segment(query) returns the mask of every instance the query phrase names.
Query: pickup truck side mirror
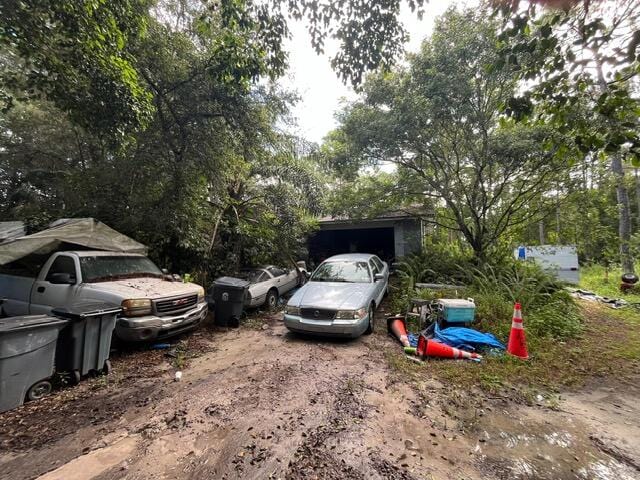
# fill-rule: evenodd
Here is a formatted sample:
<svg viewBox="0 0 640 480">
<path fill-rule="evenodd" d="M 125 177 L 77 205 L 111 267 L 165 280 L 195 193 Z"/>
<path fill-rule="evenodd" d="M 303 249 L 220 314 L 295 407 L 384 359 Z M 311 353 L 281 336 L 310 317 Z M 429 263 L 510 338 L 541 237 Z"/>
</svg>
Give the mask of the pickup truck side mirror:
<svg viewBox="0 0 640 480">
<path fill-rule="evenodd" d="M 376 273 L 374 276 L 374 281 L 384 280 L 384 275 L 381 273 Z"/>
<path fill-rule="evenodd" d="M 68 273 L 53 273 L 49 276 L 48 281 L 52 284 L 63 284 L 72 285 L 76 283 L 76 277 Z"/>
</svg>

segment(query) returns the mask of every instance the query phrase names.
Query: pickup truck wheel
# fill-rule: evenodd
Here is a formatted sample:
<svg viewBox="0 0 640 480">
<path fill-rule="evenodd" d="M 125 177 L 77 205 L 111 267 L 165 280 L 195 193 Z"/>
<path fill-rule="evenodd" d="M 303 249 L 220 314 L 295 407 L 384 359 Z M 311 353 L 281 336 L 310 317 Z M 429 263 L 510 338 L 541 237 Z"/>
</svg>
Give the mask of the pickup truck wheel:
<svg viewBox="0 0 640 480">
<path fill-rule="evenodd" d="M 108 375 L 112 372 L 112 365 L 110 361 L 110 360 L 107 359 L 104 364 L 103 371 L 102 369 L 103 374 Z"/>
<path fill-rule="evenodd" d="M 47 380 L 43 380 L 31 386 L 27 392 L 27 399 L 31 401 L 38 400 L 45 397 L 51 392 L 52 388 L 52 384 Z"/>
<path fill-rule="evenodd" d="M 271 289 L 267 294 L 265 304 L 267 308 L 267 309 L 272 310 L 276 308 L 277 307 L 279 295 L 276 289 Z"/>
<path fill-rule="evenodd" d="M 369 307 L 368 318 L 368 323 L 367 328 L 364 333 L 367 335 L 373 333 L 375 325 L 375 309 L 373 304 Z"/>
</svg>

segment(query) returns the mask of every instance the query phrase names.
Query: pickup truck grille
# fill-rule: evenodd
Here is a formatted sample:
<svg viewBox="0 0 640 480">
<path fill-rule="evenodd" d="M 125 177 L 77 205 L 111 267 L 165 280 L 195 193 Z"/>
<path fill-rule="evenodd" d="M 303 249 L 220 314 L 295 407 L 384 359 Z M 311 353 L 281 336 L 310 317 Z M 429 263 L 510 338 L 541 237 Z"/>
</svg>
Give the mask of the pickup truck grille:
<svg viewBox="0 0 640 480">
<path fill-rule="evenodd" d="M 309 319 L 320 320 L 333 320 L 336 314 L 336 310 L 325 309 L 307 308 L 301 308 L 300 311 L 301 317 Z"/>
<path fill-rule="evenodd" d="M 154 301 L 155 310 L 158 315 L 163 316 L 182 313 L 194 307 L 197 303 L 197 295 L 191 295 L 175 298 L 158 300 Z"/>
</svg>

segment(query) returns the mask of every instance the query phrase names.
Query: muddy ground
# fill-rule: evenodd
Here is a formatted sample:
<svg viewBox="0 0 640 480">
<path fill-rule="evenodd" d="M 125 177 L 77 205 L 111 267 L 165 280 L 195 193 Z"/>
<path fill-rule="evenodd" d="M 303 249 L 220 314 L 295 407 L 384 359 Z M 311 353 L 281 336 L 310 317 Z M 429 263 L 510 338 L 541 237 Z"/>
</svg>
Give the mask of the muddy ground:
<svg viewBox="0 0 640 480">
<path fill-rule="evenodd" d="M 181 338 L 172 350 L 137 350 L 115 353 L 113 375 L 84 381 L 80 386 L 63 388 L 50 397 L 0 415 L 0 478 L 5 479 L 208 479 L 267 478 L 298 479 L 517 479 L 640 479 L 640 389 L 636 381 L 625 384 L 597 384 L 532 406 L 522 405 L 506 397 L 456 391 L 430 377 L 427 362 L 423 381 L 408 380 L 387 365 L 384 352 L 398 347 L 379 327 L 375 334 L 352 341 L 329 341 L 290 335 L 283 326 L 277 314 L 250 321 L 252 327 L 226 331 L 209 328 Z M 181 381 L 175 381 L 176 370 L 184 372 Z"/>
</svg>

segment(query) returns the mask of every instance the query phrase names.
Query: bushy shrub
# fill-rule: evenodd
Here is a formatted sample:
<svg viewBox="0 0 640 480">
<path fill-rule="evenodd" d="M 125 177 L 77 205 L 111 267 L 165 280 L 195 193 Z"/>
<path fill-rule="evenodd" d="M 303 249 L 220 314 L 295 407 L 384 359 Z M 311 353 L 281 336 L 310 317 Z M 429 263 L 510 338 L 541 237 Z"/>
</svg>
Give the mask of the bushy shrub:
<svg viewBox="0 0 640 480">
<path fill-rule="evenodd" d="M 578 307 L 572 298 L 565 292 L 555 292 L 547 303 L 532 310 L 530 314 L 526 316 L 526 328 L 532 335 L 540 337 L 549 336 L 558 339 L 564 339 L 574 337 L 581 333 L 583 325 L 582 317 Z"/>
<path fill-rule="evenodd" d="M 563 339 L 578 335 L 582 328 L 582 319 L 576 303 L 564 288 L 562 283 L 533 263 L 517 261 L 513 259 L 502 259 L 498 265 L 485 264 L 480 266 L 463 252 L 440 245 L 430 244 L 422 254 L 409 256 L 398 268 L 402 287 L 392 298 L 394 313 L 404 313 L 411 298 L 460 298 L 473 297 L 476 304 L 476 328 L 493 333 L 504 340 L 509 336 L 514 305 L 517 301 L 521 304 L 528 334 L 533 337 L 548 337 Z M 417 282 L 428 282 L 466 285 L 455 291 L 433 291 L 414 288 Z"/>
<path fill-rule="evenodd" d="M 497 266 L 486 265 L 480 268 L 473 268 L 467 271 L 467 282 L 470 288 L 483 294 L 497 293 L 513 303 L 519 302 L 523 309 L 530 309 L 546 303 L 554 293 L 563 289 L 563 285 L 553 277 L 545 272 L 538 266 L 532 263 L 514 261 L 509 264 Z"/>
<path fill-rule="evenodd" d="M 482 268 L 474 269 L 469 272 L 469 290 L 473 296 L 475 291 L 479 320 L 497 334 L 504 337 L 508 335 L 513 307 L 517 301 L 521 304 L 527 330 L 530 335 L 536 337 L 552 337 L 558 339 L 563 339 L 575 336 L 581 332 L 582 322 L 578 308 L 573 299 L 558 280 L 533 263 L 514 261 L 509 264 L 497 266 L 486 265 Z"/>
<path fill-rule="evenodd" d="M 476 265 L 475 261 L 471 252 L 463 250 L 455 245 L 442 244 L 426 241 L 421 253 L 408 255 L 398 265 L 398 275 L 402 281 L 404 289 L 413 290 L 416 283 L 437 283 L 462 284 L 466 279 L 465 270 Z"/>
</svg>

